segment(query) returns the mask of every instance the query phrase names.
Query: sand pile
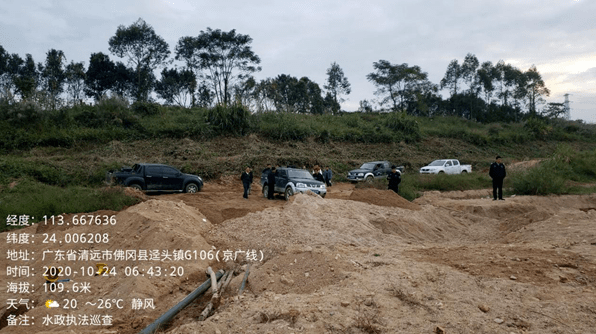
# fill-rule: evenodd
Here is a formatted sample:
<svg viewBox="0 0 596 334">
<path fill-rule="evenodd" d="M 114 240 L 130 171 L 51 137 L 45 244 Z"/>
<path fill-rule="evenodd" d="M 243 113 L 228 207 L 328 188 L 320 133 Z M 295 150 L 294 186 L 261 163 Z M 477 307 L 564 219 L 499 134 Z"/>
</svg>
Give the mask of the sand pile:
<svg viewBox="0 0 596 334">
<path fill-rule="evenodd" d="M 420 210 L 419 205 L 410 202 L 405 199 L 394 192 L 390 190 L 382 190 L 371 188 L 365 189 L 355 189 L 350 195 L 349 199 L 353 201 L 357 201 L 381 206 L 396 207 L 411 210 Z"/>
<path fill-rule="evenodd" d="M 25 245 L 1 243 L 0 252 L 6 255 L 8 249 L 27 249 L 31 259 L 25 263 L 35 269 L 35 276 L 23 279 L 7 277 L 6 270 L 1 270 L 0 279 L 4 282 L 28 282 L 36 287 L 27 296 L 34 307 L 25 313 L 38 320 L 27 330 L 40 333 L 43 328 L 41 319 L 46 313 L 51 315 L 72 313 L 61 308 L 47 309 L 43 306 L 47 298 L 61 302 L 67 298 L 76 298 L 78 302 L 77 314 L 109 314 L 115 316 L 111 330 L 128 328 L 132 322 L 137 331 L 152 321 L 180 300 L 205 279 L 204 271 L 208 265 L 208 261 L 194 260 L 174 260 L 174 252 L 178 250 L 199 251 L 212 249 L 203 236 L 212 226 L 199 211 L 180 202 L 149 200 L 116 214 L 116 226 L 72 226 L 72 219 L 67 219 L 71 224 L 66 228 L 54 229 L 50 226 L 37 225 L 22 229 L 19 233 L 32 233 L 34 243 Z M 71 275 L 62 277 L 72 281 L 64 283 L 64 292 L 45 292 L 43 286 L 45 281 L 42 275 L 44 266 L 70 267 Z M 95 263 L 104 263 L 116 269 L 116 275 L 106 277 L 83 274 L 81 268 L 96 268 Z M 124 310 L 100 310 L 86 302 L 95 302 L 99 299 L 123 299 Z M 108 234 L 109 243 L 72 243 L 74 235 Z M 154 298 L 155 309 L 131 310 L 132 298 Z M 66 255 L 69 251 L 96 253 L 98 258 L 84 260 L 78 255 L 70 260 Z M 83 294 L 73 294 L 73 283 L 89 282 L 90 292 Z M 78 333 L 97 331 L 90 327 L 74 327 L 67 330 L 66 331 L 74 330 Z M 0 299 L 6 300 L 15 296 L 4 288 L 0 292 Z M 136 267 L 140 273 L 127 276 L 125 267 Z M 46 238 L 45 234 L 51 236 L 55 234 L 56 243 L 42 243 Z M 121 251 L 127 256 L 127 260 L 115 260 L 116 253 Z M 111 251 L 112 260 L 101 257 L 104 251 Z M 139 250 L 144 250 L 149 254 L 146 260 L 141 259 Z M 171 267 L 183 267 L 183 272 L 172 272 Z M 13 265 L 25 265 L 22 261 L 6 261 Z M 58 250 L 62 252 L 63 260 L 55 258 Z M 71 243 L 66 242 L 66 233 L 70 236 Z M 43 253 L 49 249 L 54 253 L 46 253 L 43 261 Z M 137 258 L 126 255 L 133 251 Z M 2 332 L 10 332 L 10 328 L 3 328 Z M 147 272 L 152 266 L 153 276 Z"/>
<path fill-rule="evenodd" d="M 125 194 L 132 197 L 137 198 L 143 201 L 147 200 L 148 198 L 146 194 L 145 196 L 145 193 L 139 190 L 132 188 L 128 187 L 124 187 L 123 190 L 124 194 Z"/>
<path fill-rule="evenodd" d="M 292 202 L 287 203 L 283 208 L 269 208 L 259 212 L 250 213 L 243 217 L 233 219 L 223 222 L 210 237 L 215 243 L 238 244 L 243 248 L 260 249 L 274 253 L 286 249 L 290 246 L 300 249 L 306 247 L 333 247 L 337 245 L 344 245 L 374 247 L 383 244 L 391 245 L 408 241 L 440 240 L 448 236 L 460 236 L 467 225 L 456 219 L 443 209 L 428 208 L 414 211 L 397 207 L 372 206 L 363 202 L 335 199 L 325 199 L 298 193 Z"/>
</svg>

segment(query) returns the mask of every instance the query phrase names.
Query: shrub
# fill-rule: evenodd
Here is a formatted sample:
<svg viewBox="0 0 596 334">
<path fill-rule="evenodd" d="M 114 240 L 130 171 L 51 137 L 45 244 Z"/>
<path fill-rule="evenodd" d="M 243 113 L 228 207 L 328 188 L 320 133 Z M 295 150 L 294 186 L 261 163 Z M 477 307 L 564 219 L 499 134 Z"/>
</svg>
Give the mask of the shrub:
<svg viewBox="0 0 596 334">
<path fill-rule="evenodd" d="M 418 141 L 422 138 L 420 128 L 417 121 L 405 115 L 405 113 L 392 112 L 386 119 L 385 122 L 386 127 L 394 131 L 401 141 L 403 140 L 409 143 Z"/>
<path fill-rule="evenodd" d="M 25 127 L 30 129 L 33 126 L 38 125 L 43 123 L 46 117 L 46 113 L 33 102 L 27 101 L 22 101 L 11 104 L 3 104 L 0 110 L 0 119 L 7 121 L 12 127 Z"/>
<path fill-rule="evenodd" d="M 161 107 L 158 103 L 144 102 L 137 101 L 132 104 L 130 108 L 136 115 L 143 116 L 151 116 L 159 114 L 161 110 Z"/>
<path fill-rule="evenodd" d="M 270 139 L 288 141 L 302 141 L 309 137 L 313 132 L 307 124 L 300 119 L 301 115 L 285 113 L 268 113 L 260 115 L 259 119 L 260 123 L 260 131 L 262 135 Z"/>
<path fill-rule="evenodd" d="M 248 134 L 250 127 L 250 119 L 251 115 L 249 109 L 240 104 L 236 104 L 229 106 L 218 105 L 214 108 L 208 110 L 206 116 L 206 121 L 214 131 L 216 134 L 223 135 L 244 135 Z"/>
<path fill-rule="evenodd" d="M 525 129 L 537 139 L 545 139 L 552 131 L 552 126 L 549 126 L 546 121 L 535 117 L 533 117 L 528 119 L 524 125 L 524 129 Z"/>
<path fill-rule="evenodd" d="M 53 186 L 22 178 L 14 188 L 4 188 L 0 193 L 0 216 L 5 217 L 9 215 L 28 215 L 36 218 L 37 222 L 45 215 L 56 215 L 64 213 L 74 213 L 91 212 L 104 209 L 117 211 L 127 206 L 137 203 L 138 199 L 133 198 L 124 194 L 123 189 L 118 187 L 110 188 L 61 187 Z M 0 232 L 7 228 L 3 223 Z"/>
</svg>

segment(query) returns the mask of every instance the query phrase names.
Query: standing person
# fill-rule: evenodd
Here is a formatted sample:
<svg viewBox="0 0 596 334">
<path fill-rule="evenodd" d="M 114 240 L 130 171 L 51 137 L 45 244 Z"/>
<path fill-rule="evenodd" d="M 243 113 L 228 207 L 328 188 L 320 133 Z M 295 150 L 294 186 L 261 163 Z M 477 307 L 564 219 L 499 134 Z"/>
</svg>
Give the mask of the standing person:
<svg viewBox="0 0 596 334">
<path fill-rule="evenodd" d="M 496 156 L 496 161 L 491 164 L 489 172 L 489 176 L 492 178 L 493 188 L 493 200 L 504 200 L 502 197 L 502 192 L 503 180 L 506 176 L 506 172 L 504 164 L 503 164 L 500 156 Z"/>
<path fill-rule="evenodd" d="M 272 164 L 268 163 L 266 168 L 261 172 L 263 173 L 267 173 L 267 175 L 270 171 L 271 173 L 271 165 Z"/>
<path fill-rule="evenodd" d="M 332 186 L 331 180 L 333 175 L 333 174 L 329 166 L 326 166 L 326 168 L 324 172 L 323 173 L 323 177 L 324 175 L 325 182 L 328 187 Z"/>
<path fill-rule="evenodd" d="M 249 169 L 249 180 L 248 195 L 252 194 L 251 193 L 251 189 L 253 181 L 253 172 L 251 168 L 247 168 Z"/>
<path fill-rule="evenodd" d="M 313 178 L 319 181 L 324 183 L 325 181 L 320 169 L 321 168 L 317 165 L 315 165 L 314 169 Z"/>
<path fill-rule="evenodd" d="M 277 168 L 273 167 L 270 172 L 267 176 L 268 191 L 267 198 L 270 199 L 274 199 L 274 193 L 275 179 L 277 174 L 276 169 Z"/>
<path fill-rule="evenodd" d="M 396 193 L 398 193 L 398 188 L 401 181 L 401 172 L 398 171 L 395 165 L 393 165 L 392 168 L 391 173 L 387 174 L 388 186 L 388 190 L 392 190 Z"/>
<path fill-rule="evenodd" d="M 242 173 L 241 178 L 240 178 L 243 184 L 244 190 L 243 198 L 248 199 L 248 194 L 250 185 L 252 181 L 252 178 L 250 174 L 250 168 L 248 167 L 246 167 L 245 171 Z"/>
</svg>

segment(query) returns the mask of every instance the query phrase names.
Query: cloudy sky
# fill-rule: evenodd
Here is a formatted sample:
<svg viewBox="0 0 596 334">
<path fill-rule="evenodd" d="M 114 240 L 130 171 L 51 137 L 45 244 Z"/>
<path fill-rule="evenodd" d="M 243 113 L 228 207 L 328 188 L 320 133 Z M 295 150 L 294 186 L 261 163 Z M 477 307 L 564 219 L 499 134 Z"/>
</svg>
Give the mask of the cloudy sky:
<svg viewBox="0 0 596 334">
<path fill-rule="evenodd" d="M 255 75 L 258 80 L 286 73 L 297 77 L 306 76 L 323 86 L 326 70 L 334 60 L 341 66 L 352 85 L 352 92 L 342 106 L 346 110 L 357 110 L 359 100 L 374 98 L 374 86 L 365 79 L 372 70 L 372 63 L 381 59 L 397 64 L 419 65 L 433 83 L 439 83 L 451 59 L 462 61 L 467 53 L 475 54 L 480 62 L 502 60 L 524 70 L 535 64 L 551 92 L 548 102 L 563 102 L 565 93 L 571 94 L 572 118 L 596 123 L 596 1 L 590 0 L 398 0 L 355 1 L 343 0 L 262 1 L 118 0 L 87 1 L 33 0 L 7 1 L 0 6 L 0 43 L 8 52 L 21 54 L 31 53 L 37 62 L 43 61 L 48 50 L 52 48 L 63 50 L 68 60 L 89 62 L 90 53 L 101 52 L 109 54 L 108 41 L 119 25 L 129 26 L 141 16 L 169 43 L 172 53 L 179 38 L 183 36 L 195 36 L 208 27 L 227 31 L 234 29 L 253 38 L 253 51 L 261 57 L 263 70 Z"/>
</svg>

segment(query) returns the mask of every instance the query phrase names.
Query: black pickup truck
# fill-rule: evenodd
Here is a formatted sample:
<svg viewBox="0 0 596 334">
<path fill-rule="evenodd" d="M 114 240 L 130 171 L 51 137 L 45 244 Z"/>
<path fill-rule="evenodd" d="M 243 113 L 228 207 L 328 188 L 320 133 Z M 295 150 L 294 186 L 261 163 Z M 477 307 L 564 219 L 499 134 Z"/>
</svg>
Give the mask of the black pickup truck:
<svg viewBox="0 0 596 334">
<path fill-rule="evenodd" d="M 136 164 L 131 168 L 124 167 L 119 171 L 108 171 L 106 177 L 106 182 L 111 185 L 118 184 L 134 188 L 139 190 L 154 191 L 183 191 L 189 193 L 195 193 L 201 190 L 203 186 L 203 180 L 198 176 L 189 174 L 185 174 L 170 166 L 159 164 L 148 164 L 143 163 Z"/>
<path fill-rule="evenodd" d="M 388 173 L 391 173 L 391 163 L 387 161 L 374 161 L 365 163 L 358 169 L 352 170 L 348 172 L 347 179 L 354 183 L 358 181 L 363 181 L 372 182 L 376 178 L 386 178 Z M 401 175 L 404 171 L 404 166 L 400 166 L 396 168 Z"/>
</svg>

